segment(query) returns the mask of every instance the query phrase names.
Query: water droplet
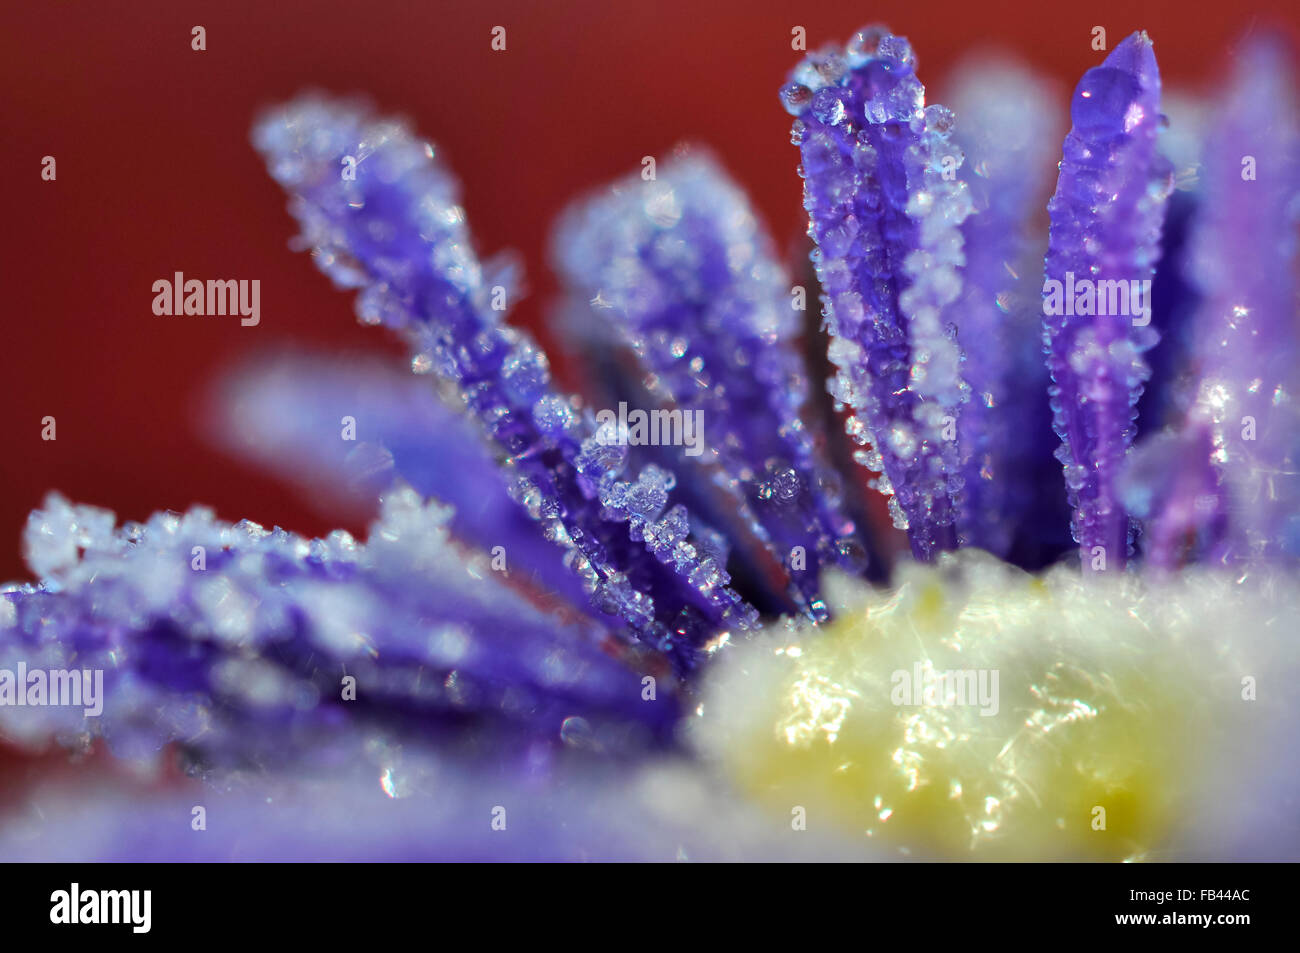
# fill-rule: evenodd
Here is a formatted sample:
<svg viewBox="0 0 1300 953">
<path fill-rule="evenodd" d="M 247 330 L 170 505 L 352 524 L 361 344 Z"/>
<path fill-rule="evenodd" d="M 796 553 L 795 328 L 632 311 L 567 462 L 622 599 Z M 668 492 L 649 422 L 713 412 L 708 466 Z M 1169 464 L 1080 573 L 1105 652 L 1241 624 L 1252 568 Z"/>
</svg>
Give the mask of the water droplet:
<svg viewBox="0 0 1300 953">
<path fill-rule="evenodd" d="M 568 746 L 581 749 L 594 749 L 596 745 L 593 731 L 588 721 L 580 716 L 571 716 L 564 719 L 561 726 L 560 733 L 561 740 Z"/>
</svg>

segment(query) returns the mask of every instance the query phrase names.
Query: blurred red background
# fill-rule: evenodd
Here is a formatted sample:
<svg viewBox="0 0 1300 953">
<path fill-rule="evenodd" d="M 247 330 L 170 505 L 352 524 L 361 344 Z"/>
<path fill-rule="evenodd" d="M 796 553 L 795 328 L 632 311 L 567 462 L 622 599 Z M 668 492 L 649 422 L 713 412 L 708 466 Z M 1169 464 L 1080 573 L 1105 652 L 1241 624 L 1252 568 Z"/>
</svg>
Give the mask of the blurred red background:
<svg viewBox="0 0 1300 953">
<path fill-rule="evenodd" d="M 224 519 L 248 518 L 316 535 L 333 526 L 286 488 L 216 452 L 203 431 L 201 400 L 214 373 L 239 357 L 277 344 L 403 355 L 383 331 L 357 325 L 349 297 L 336 293 L 305 256 L 285 248 L 294 230 L 282 197 L 248 144 L 248 125 L 259 108 L 308 87 L 368 93 L 383 110 L 403 113 L 440 145 L 463 181 L 465 202 L 480 253 L 516 248 L 525 258 L 531 295 L 516 311 L 516 321 L 537 328 L 554 288 L 545 252 L 549 227 L 566 201 L 684 140 L 707 141 L 751 194 L 781 247 L 791 247 L 803 228 L 795 154 L 776 92 L 800 54 L 791 50 L 791 28 L 803 25 L 811 48 L 842 39 L 865 22 L 883 22 L 912 39 L 933 101 L 944 101 L 944 75 L 962 54 L 982 45 L 1007 48 L 1060 84 L 1061 110 L 1077 77 L 1104 56 L 1090 48 L 1092 27 L 1105 26 L 1111 47 L 1135 28 L 1151 33 L 1167 84 L 1205 89 L 1220 73 L 1231 48 L 1246 31 L 1278 23 L 1295 43 L 1300 12 L 1293 0 L 1214 4 L 1114 2 L 857 3 L 695 2 L 432 2 L 253 0 L 200 5 L 151 0 L 114 4 L 61 0 L 7 9 L 0 41 L 0 73 L 5 99 L 3 167 L 13 214 L 0 236 L 5 307 L 0 355 L 0 403 L 6 428 L 0 459 L 0 581 L 27 578 L 18 545 L 23 521 L 50 488 L 137 520 L 158 509 L 210 503 Z M 237 318 L 154 317 L 152 283 L 179 270 L 198 278 L 261 279 L 261 325 L 242 328 Z M 507 51 L 490 50 L 490 30 L 507 27 Z M 207 51 L 191 51 L 191 27 L 206 27 Z M 41 441 L 41 418 L 57 419 L 57 441 Z M 57 181 L 39 178 L 44 155 L 57 159 Z"/>
</svg>

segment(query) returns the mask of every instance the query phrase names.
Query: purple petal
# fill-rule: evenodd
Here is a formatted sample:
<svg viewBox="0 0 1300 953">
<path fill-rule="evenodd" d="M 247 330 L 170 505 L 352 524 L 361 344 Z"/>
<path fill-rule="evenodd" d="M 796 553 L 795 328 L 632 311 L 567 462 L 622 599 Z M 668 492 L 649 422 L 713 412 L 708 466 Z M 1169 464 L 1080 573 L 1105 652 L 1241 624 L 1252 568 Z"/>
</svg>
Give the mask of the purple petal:
<svg viewBox="0 0 1300 953">
<path fill-rule="evenodd" d="M 1199 384 L 1189 426 L 1208 428 L 1213 448 L 1211 458 L 1222 480 L 1222 505 L 1227 515 L 1227 537 L 1215 558 L 1230 561 L 1300 555 L 1300 358 L 1296 345 L 1296 223 L 1300 200 L 1300 143 L 1292 72 L 1283 51 L 1271 42 L 1259 41 L 1245 47 L 1214 121 L 1206 149 L 1203 177 L 1205 200 L 1194 226 L 1186 278 L 1204 295 L 1193 326 Z"/>
<path fill-rule="evenodd" d="M 633 175 L 569 210 L 555 239 L 560 266 L 573 292 L 593 302 L 589 320 L 615 326 L 638 359 L 651 393 L 662 402 L 700 419 L 707 440 L 696 451 L 694 463 L 724 470 L 713 482 L 739 509 L 747 529 L 780 561 L 794 583 L 795 602 L 815 618 L 826 619 L 825 604 L 818 590 L 819 571 L 830 564 L 855 572 L 862 570 L 866 551 L 856 536 L 854 523 L 840 509 L 840 488 L 817 454 L 800 414 L 808 387 L 795 341 L 801 324 L 788 275 L 779 266 L 746 198 L 708 156 L 692 155 L 662 164 L 652 182 Z"/>
<path fill-rule="evenodd" d="M 956 544 L 954 493 L 960 492 L 960 464 L 954 421 L 970 390 L 960 376 L 960 356 L 947 310 L 960 294 L 963 257 L 960 225 L 971 210 L 966 186 L 952 175 L 951 112 L 941 106 L 925 106 L 924 88 L 914 76 L 915 58 L 907 41 L 876 27 L 860 31 L 843 50 L 810 54 L 781 93 L 787 109 L 797 117 L 792 136 L 800 148 L 809 233 L 818 245 L 814 258 L 823 291 L 826 324 L 833 338 L 829 353 L 839 370 L 831 394 L 855 411 L 848 432 L 863 447 L 856 459 L 882 474 L 875 486 L 888 495 L 895 524 L 908 530 L 914 554 L 923 560 Z"/>
<path fill-rule="evenodd" d="M 1054 147 L 1060 136 L 1055 106 L 1043 78 L 1004 60 L 980 60 L 962 68 L 949 82 L 954 91 L 953 108 L 959 120 L 953 143 L 966 153 L 962 173 L 969 186 L 975 212 L 961 224 L 966 257 L 963 294 L 953 309 L 971 399 L 961 410 L 958 427 L 965 473 L 960 497 L 959 542 L 1037 566 L 1053 561 L 1068 543 L 1064 494 L 1047 491 L 1060 467 L 1051 456 L 1056 444 L 1046 400 L 1049 378 L 1042 358 L 1040 289 L 1037 273 L 1045 247 L 1032 225 L 1049 190 Z"/>
<path fill-rule="evenodd" d="M 426 379 L 405 374 L 385 362 L 286 355 L 250 363 L 229 374 L 218 389 L 215 428 L 223 446 L 301 486 L 311 495 L 327 491 L 328 503 L 358 499 L 372 505 L 399 478 L 424 495 L 452 506 L 450 526 L 457 538 L 487 553 L 500 546 L 509 577 L 561 597 L 578 608 L 591 605 L 576 576 L 563 565 L 561 550 L 543 536 L 540 526 L 512 501 L 504 476 L 470 420 L 438 399 Z M 352 418 L 355 440 L 341 439 L 341 420 Z"/>
<path fill-rule="evenodd" d="M 585 741 L 612 752 L 629 752 L 669 739 L 676 711 L 671 682 L 652 658 L 611 658 L 602 630 L 581 616 L 567 622 L 543 613 L 495 578 L 488 559 L 459 551 L 449 542 L 446 511 L 405 488 L 391 492 L 365 546 L 341 532 L 312 542 L 277 529 L 218 523 L 207 510 L 155 515 L 147 524 L 128 524 L 115 531 L 111 514 L 50 497 L 44 510 L 33 512 L 27 530 L 28 559 L 43 584 L 0 592 L 0 668 L 102 671 L 102 712 L 87 712 L 84 707 L 0 707 L 5 736 L 37 745 L 51 739 L 79 748 L 102 736 L 119 756 L 149 761 L 168 743 L 179 742 L 201 768 L 345 762 L 376 737 L 444 738 L 461 746 L 492 742 L 496 751 L 521 755 L 534 742 L 560 747 L 566 720 L 581 719 Z M 664 681 L 655 701 L 644 701 L 642 680 L 648 669 Z M 345 676 L 355 679 L 353 698 L 347 698 Z"/>
<path fill-rule="evenodd" d="M 1160 229 L 1172 183 L 1171 166 L 1157 152 L 1156 138 L 1160 123 L 1160 79 L 1151 42 L 1144 33 L 1135 33 L 1115 48 L 1102 65 L 1086 72 L 1075 91 L 1071 109 L 1073 126 L 1066 138 L 1057 189 L 1049 205 L 1051 225 L 1044 291 L 1044 326 L 1052 381 L 1051 402 L 1070 502 L 1073 507 L 1072 529 L 1085 566 L 1121 570 L 1132 551 L 1133 527 L 1118 498 L 1115 480 L 1134 437 L 1135 406 L 1148 373 L 1142 354 L 1157 337 L 1150 325 L 1149 283 L 1145 285 L 1146 314 L 1139 314 L 1129 290 L 1151 280 L 1159 250 Z M 1100 282 L 1111 282 L 1090 297 L 1085 290 Z"/>
<path fill-rule="evenodd" d="M 489 437 L 502 465 L 511 468 L 511 493 L 566 551 L 566 564 L 579 575 L 599 610 L 620 620 L 631 634 L 672 655 L 683 671 L 697 664 L 700 646 L 721 629 L 753 627 L 758 613 L 730 587 L 726 571 L 688 539 L 689 519 L 683 508 L 667 506 L 673 475 L 655 467 L 624 478 L 628 448 L 612 443 L 571 400 L 551 389 L 547 357 L 523 334 L 500 322 L 512 288 L 486 276 L 472 250 L 453 180 L 435 159 L 435 150 L 393 121 L 373 119 L 363 108 L 308 97 L 269 115 L 256 126 L 253 137 L 272 174 L 292 196 L 291 207 L 319 266 L 341 286 L 362 288 L 356 307 L 363 322 L 384 323 L 403 332 L 419 362 L 456 384 L 468 410 Z"/>
</svg>

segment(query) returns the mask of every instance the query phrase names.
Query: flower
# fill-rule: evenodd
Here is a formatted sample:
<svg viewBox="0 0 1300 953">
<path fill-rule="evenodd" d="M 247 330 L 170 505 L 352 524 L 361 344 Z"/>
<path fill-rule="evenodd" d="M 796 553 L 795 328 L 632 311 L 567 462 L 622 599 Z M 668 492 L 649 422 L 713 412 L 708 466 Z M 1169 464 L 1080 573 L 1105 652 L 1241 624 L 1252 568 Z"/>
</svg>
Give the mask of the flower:
<svg viewBox="0 0 1300 953">
<path fill-rule="evenodd" d="M 40 583 L 0 589 L 0 733 L 24 745 L 108 750 L 125 762 L 182 766 L 223 794 L 225 810 L 255 828 L 249 856 L 314 856 L 311 825 L 271 821 L 255 795 L 272 789 L 294 804 L 342 803 L 366 817 L 366 833 L 329 856 L 638 857 L 782 854 L 767 812 L 817 811 L 864 841 L 812 836 L 797 849 L 821 856 L 1146 857 L 1164 849 L 1217 857 L 1268 845 L 1269 808 L 1214 842 L 1174 818 L 1209 816 L 1215 753 L 1241 749 L 1242 776 L 1284 751 L 1292 702 L 1255 696 L 1260 671 L 1294 675 L 1286 621 L 1294 622 L 1300 519 L 1293 266 L 1296 118 L 1278 51 L 1251 47 L 1210 131 L 1175 163 L 1162 152 L 1161 86 L 1151 39 L 1129 36 L 1076 88 L 1046 235 L 1035 235 L 1032 208 L 1051 171 L 1053 117 L 1029 75 L 1006 63 L 971 67 L 954 110 L 927 102 L 908 40 L 874 26 L 804 59 L 779 95 L 793 119 L 837 412 L 912 551 L 898 563 L 832 467 L 800 352 L 801 298 L 739 187 L 698 147 L 576 202 L 555 230 L 565 335 L 592 357 L 589 395 L 562 393 L 539 346 L 505 320 L 520 285 L 511 259 L 476 256 L 454 179 L 435 147 L 359 102 L 309 94 L 264 114 L 252 135 L 319 268 L 355 297 L 358 318 L 401 335 L 417 377 L 295 355 L 242 368 L 224 384 L 220 425 L 231 448 L 312 485 L 383 502 L 366 542 L 221 523 L 203 508 L 116 527 L 113 514 L 51 496 L 27 523 L 25 554 Z M 374 799 L 426 801 L 445 779 L 506 829 L 508 792 L 536 802 L 523 839 L 484 843 L 457 811 L 380 813 Z M 51 674 L 33 705 L 7 671 L 104 674 L 103 713 L 53 703 L 53 687 L 94 684 Z M 109 799 L 72 824 L 131 825 L 170 807 L 170 792 L 141 813 Z M 715 781 L 745 798 L 721 837 L 710 816 Z M 82 851 L 130 857 L 131 841 L 89 836 Z M 1055 563 L 1068 531 L 1078 545 L 1080 569 Z M 976 705 L 944 693 L 966 684 L 993 691 Z M 1295 771 L 1277 769 L 1268 784 L 1294 793 Z M 163 856 L 222 856 L 176 843 Z M 1144 407 L 1165 429 L 1139 434 Z M 671 820 L 652 803 L 686 804 Z"/>
</svg>

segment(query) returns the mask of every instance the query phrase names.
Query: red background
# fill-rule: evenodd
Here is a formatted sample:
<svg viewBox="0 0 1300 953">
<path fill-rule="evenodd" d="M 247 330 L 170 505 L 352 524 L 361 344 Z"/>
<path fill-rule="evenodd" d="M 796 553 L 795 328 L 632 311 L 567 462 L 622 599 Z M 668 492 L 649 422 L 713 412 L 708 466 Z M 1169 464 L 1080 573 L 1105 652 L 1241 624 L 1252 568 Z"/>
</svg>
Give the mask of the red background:
<svg viewBox="0 0 1300 953">
<path fill-rule="evenodd" d="M 791 51 L 791 27 L 806 26 L 810 48 L 842 39 L 867 21 L 884 22 L 912 39 L 933 101 L 944 101 L 944 74 L 963 52 L 988 44 L 1010 49 L 1061 84 L 1061 109 L 1077 77 L 1103 56 L 1090 48 L 1092 26 L 1105 25 L 1111 47 L 1135 28 L 1150 32 L 1168 85 L 1206 87 L 1223 69 L 1229 49 L 1246 30 L 1279 22 L 1295 43 L 1300 14 L 1293 0 L 1233 3 L 1047 2 L 680 2 L 676 0 L 426 3 L 266 0 L 197 4 L 157 0 L 112 3 L 52 0 L 5 12 L 0 44 L 6 225 L 0 232 L 4 311 L 0 355 L 0 580 L 26 578 L 18 544 L 23 521 L 50 488 L 137 520 L 158 509 L 212 504 L 220 514 L 317 534 L 332 527 L 286 488 L 214 451 L 203 431 L 199 404 L 212 374 L 242 355 L 285 342 L 402 355 L 384 332 L 356 325 L 348 297 L 334 292 L 308 259 L 285 248 L 293 229 L 281 196 L 248 144 L 248 125 L 259 107 L 308 87 L 368 93 L 384 110 L 403 113 L 440 145 L 463 181 L 467 210 L 481 253 L 513 246 L 525 256 L 532 293 L 515 318 L 535 328 L 555 287 L 544 256 L 548 229 L 567 200 L 685 139 L 708 142 L 748 190 L 783 248 L 801 233 L 800 183 L 777 90 L 800 54 Z M 244 329 L 236 319 L 155 317 L 151 284 L 179 269 L 191 277 L 261 279 L 261 325 Z M 507 26 L 508 51 L 490 51 L 490 29 Z M 207 28 L 207 52 L 190 50 L 193 25 Z M 39 178 L 43 155 L 57 157 L 57 181 Z M 57 418 L 57 441 L 42 442 L 40 420 Z"/>
</svg>

